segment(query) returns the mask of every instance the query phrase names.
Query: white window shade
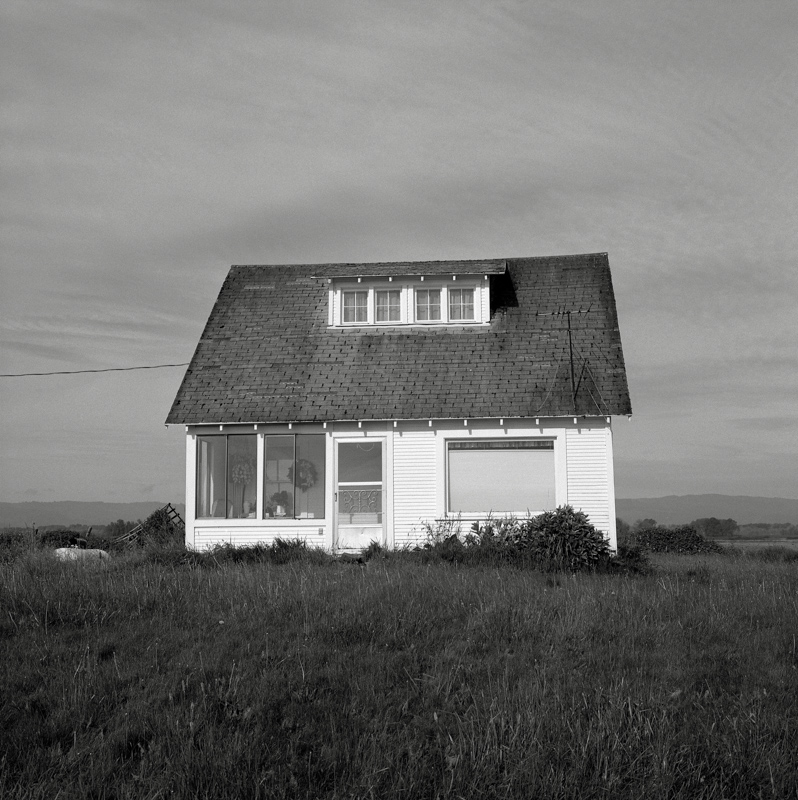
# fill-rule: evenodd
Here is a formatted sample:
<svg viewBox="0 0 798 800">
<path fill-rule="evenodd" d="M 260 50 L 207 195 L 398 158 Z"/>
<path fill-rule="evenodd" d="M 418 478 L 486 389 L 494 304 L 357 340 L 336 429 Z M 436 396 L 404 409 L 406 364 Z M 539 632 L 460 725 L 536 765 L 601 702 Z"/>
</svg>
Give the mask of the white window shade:
<svg viewBox="0 0 798 800">
<path fill-rule="evenodd" d="M 514 440 L 508 441 L 448 442 L 448 512 L 470 515 L 483 515 L 491 512 L 494 516 L 511 513 L 522 514 L 554 508 L 556 504 L 555 491 L 554 443 L 550 440 Z"/>
</svg>

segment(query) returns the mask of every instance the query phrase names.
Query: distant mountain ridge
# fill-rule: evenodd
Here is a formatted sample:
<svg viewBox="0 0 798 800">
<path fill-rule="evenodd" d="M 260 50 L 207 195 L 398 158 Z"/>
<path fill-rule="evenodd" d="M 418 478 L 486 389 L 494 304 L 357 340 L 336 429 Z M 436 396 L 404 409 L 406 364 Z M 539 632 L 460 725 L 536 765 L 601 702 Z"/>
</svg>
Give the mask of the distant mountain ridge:
<svg viewBox="0 0 798 800">
<path fill-rule="evenodd" d="M 69 501 L 56 501 L 54 502 L 30 502 L 14 503 L 0 502 L 0 527 L 15 527 L 61 525 L 67 526 L 75 524 L 94 525 L 104 525 L 120 519 L 128 521 L 143 520 L 156 510 L 166 505 L 167 501 L 160 502 L 156 501 L 124 503 Z M 173 504 L 184 517 L 185 508 L 184 504 Z"/>
<path fill-rule="evenodd" d="M 715 494 L 677 496 L 673 495 L 653 498 L 616 499 L 616 516 L 631 524 L 640 519 L 652 518 L 661 524 L 685 524 L 700 518 L 734 519 L 740 525 L 759 523 L 789 523 L 798 524 L 798 499 L 749 496 L 735 496 Z"/>
<path fill-rule="evenodd" d="M 798 499 L 738 496 L 707 494 L 625 499 L 616 499 L 616 515 L 631 524 L 640 519 L 651 518 L 662 524 L 684 524 L 703 517 L 732 518 L 742 525 L 756 523 L 798 523 Z M 0 503 L 0 527 L 15 527 L 76 524 L 103 525 L 120 519 L 129 520 L 144 519 L 155 510 L 164 506 L 167 501 L 155 501 L 124 503 L 69 501 L 44 502 Z M 185 504 L 177 504 L 176 508 L 185 517 Z"/>
</svg>

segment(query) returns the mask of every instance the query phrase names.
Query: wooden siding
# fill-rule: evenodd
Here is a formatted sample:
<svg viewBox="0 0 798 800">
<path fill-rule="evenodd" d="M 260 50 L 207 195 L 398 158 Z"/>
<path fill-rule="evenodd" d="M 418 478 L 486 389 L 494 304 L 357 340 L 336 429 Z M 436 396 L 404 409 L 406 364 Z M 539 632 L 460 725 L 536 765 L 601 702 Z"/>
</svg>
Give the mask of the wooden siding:
<svg viewBox="0 0 798 800">
<path fill-rule="evenodd" d="M 325 536 L 321 525 L 313 527 L 303 526 L 257 527 L 230 526 L 221 525 L 217 526 L 195 526 L 194 547 L 199 550 L 204 550 L 219 544 L 232 544 L 239 548 L 254 545 L 259 543 L 269 545 L 277 538 L 290 541 L 298 539 L 305 541 L 308 547 L 316 547 L 323 548 L 325 544 Z"/>
<path fill-rule="evenodd" d="M 568 503 L 576 509 L 584 511 L 596 527 L 608 534 L 615 528 L 610 524 L 612 513 L 609 508 L 611 495 L 608 472 L 608 431 L 605 427 L 589 428 L 580 426 L 572 429 L 566 428 Z"/>
<path fill-rule="evenodd" d="M 405 430 L 395 434 L 393 444 L 394 546 L 399 547 L 409 543 L 417 543 L 422 536 L 421 523 L 427 521 L 432 522 L 438 514 L 436 498 L 437 482 L 444 480 L 442 475 L 436 475 L 436 453 L 437 441 L 432 429 L 422 430 Z"/>
<path fill-rule="evenodd" d="M 477 294 L 481 308 L 481 322 L 488 322 L 490 319 L 490 297 L 489 282 L 483 280 L 477 287 Z"/>
<path fill-rule="evenodd" d="M 594 524 L 606 534 L 615 546 L 615 519 L 611 430 L 603 418 L 573 423 L 572 417 L 533 424 L 534 420 L 510 420 L 499 426 L 498 420 L 470 420 L 466 427 L 461 420 L 436 420 L 431 427 L 421 422 L 400 422 L 397 428 L 385 423 L 371 425 L 371 433 L 386 438 L 386 485 L 387 545 L 397 547 L 424 542 L 423 522 L 433 523 L 444 515 L 446 506 L 445 463 L 446 441 L 450 439 L 525 437 L 553 439 L 555 443 L 556 505 L 569 504 L 586 512 Z M 311 547 L 332 548 L 332 530 L 334 437 L 327 440 L 327 519 L 274 521 L 240 520 L 193 520 L 196 453 L 196 440 L 190 433 L 187 438 L 186 545 L 202 550 L 224 542 L 244 546 L 260 543 L 270 544 L 278 537 L 289 540 L 302 539 Z M 355 436 L 360 429 L 353 424 L 339 424 L 340 429 L 334 436 Z M 262 441 L 259 434 L 259 464 L 263 457 Z M 262 511 L 262 497 L 257 510 Z M 263 480 L 259 469 L 259 486 Z"/>
</svg>

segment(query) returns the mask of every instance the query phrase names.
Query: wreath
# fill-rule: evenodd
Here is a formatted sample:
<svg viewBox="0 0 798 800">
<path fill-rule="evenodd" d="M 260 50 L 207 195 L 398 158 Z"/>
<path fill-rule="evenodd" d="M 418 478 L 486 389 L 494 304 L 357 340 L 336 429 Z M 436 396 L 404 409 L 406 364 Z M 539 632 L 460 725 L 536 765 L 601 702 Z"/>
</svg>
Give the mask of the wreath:
<svg viewBox="0 0 798 800">
<path fill-rule="evenodd" d="M 240 483 L 247 484 L 256 476 L 256 466 L 255 462 L 244 457 L 239 457 L 233 465 L 231 472 L 231 476 L 234 483 Z"/>
<path fill-rule="evenodd" d="M 305 493 L 307 491 L 316 484 L 318 477 L 317 469 L 313 463 L 306 459 L 298 459 L 297 465 L 295 486 Z M 294 481 L 294 471 L 292 466 L 288 473 L 288 479 Z"/>
</svg>

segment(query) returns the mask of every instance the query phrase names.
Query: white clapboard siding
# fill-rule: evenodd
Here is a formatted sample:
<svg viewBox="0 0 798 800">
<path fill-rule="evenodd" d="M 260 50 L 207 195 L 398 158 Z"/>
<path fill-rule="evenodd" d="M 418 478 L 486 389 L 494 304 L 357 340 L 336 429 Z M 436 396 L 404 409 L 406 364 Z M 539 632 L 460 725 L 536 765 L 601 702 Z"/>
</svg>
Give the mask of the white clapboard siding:
<svg viewBox="0 0 798 800">
<path fill-rule="evenodd" d="M 422 522 L 433 522 L 437 514 L 436 497 L 436 484 L 444 478 L 436 474 L 436 439 L 432 429 L 424 430 L 406 430 L 395 434 L 393 442 L 393 475 L 394 547 L 421 542 L 424 537 Z"/>
<path fill-rule="evenodd" d="M 607 429 L 602 428 L 566 429 L 568 501 L 571 506 L 586 513 L 589 517 L 592 524 L 606 533 L 610 532 L 610 512 L 609 508 L 610 492 L 608 473 Z"/>
<path fill-rule="evenodd" d="M 194 540 L 194 547 L 199 550 L 204 550 L 220 544 L 231 544 L 238 547 L 243 547 L 258 544 L 270 545 L 278 538 L 289 541 L 299 539 L 305 541 L 308 547 L 324 547 L 325 543 L 324 533 L 319 533 L 319 527 L 296 526 L 264 527 L 215 527 L 197 527 Z"/>
<path fill-rule="evenodd" d="M 490 318 L 490 300 L 489 281 L 482 281 L 480 285 L 479 298 L 481 306 L 481 320 L 486 323 Z"/>
</svg>

